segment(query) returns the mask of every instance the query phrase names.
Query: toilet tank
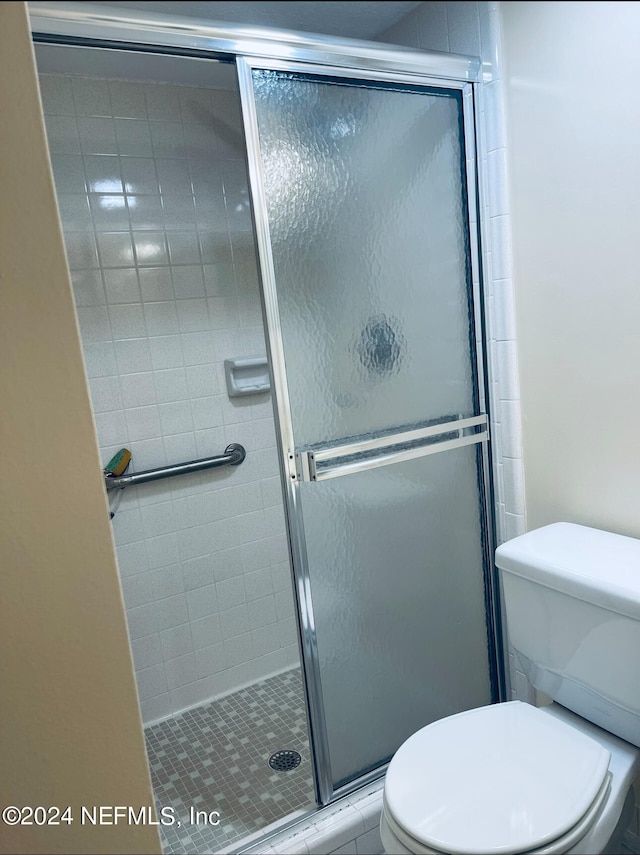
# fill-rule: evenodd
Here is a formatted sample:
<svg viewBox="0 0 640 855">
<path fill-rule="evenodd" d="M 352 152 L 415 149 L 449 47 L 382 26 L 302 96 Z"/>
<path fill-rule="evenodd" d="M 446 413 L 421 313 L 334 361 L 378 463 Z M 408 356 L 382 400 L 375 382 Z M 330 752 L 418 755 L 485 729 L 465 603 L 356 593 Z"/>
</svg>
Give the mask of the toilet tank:
<svg viewBox="0 0 640 855">
<path fill-rule="evenodd" d="M 570 523 L 556 523 L 530 532 L 505 543 L 496 550 L 496 562 L 501 575 L 509 641 L 519 660 L 519 665 L 533 686 L 559 703 L 602 728 L 640 747 L 640 540 Z"/>
</svg>

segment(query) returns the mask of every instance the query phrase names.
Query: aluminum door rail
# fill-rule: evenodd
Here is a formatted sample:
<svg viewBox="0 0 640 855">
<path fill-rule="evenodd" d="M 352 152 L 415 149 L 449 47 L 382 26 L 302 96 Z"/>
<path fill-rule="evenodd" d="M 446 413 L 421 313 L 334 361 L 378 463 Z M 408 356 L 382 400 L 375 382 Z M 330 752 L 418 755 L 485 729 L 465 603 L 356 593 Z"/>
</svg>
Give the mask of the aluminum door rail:
<svg viewBox="0 0 640 855">
<path fill-rule="evenodd" d="M 297 480 L 315 482 L 363 471 L 456 448 L 487 441 L 489 437 L 486 414 L 475 417 L 455 420 L 431 426 L 326 448 L 297 452 L 296 457 Z M 414 445 L 409 448 L 396 447 L 422 441 L 429 440 L 428 444 Z M 360 459 L 353 459 L 358 455 L 366 455 Z M 372 455 L 377 450 L 382 452 L 378 455 Z M 452 434 L 458 435 L 451 439 Z"/>
<path fill-rule="evenodd" d="M 132 48 L 198 56 L 242 56 L 266 59 L 277 57 L 282 59 L 315 62 L 347 68 L 363 68 L 384 71 L 426 74 L 449 80 L 474 81 L 480 79 L 482 67 L 479 57 L 427 51 L 369 41 L 326 36 L 254 26 L 210 24 L 205 19 L 115 7 L 110 4 L 101 5 L 57 2 L 34 2 L 29 5 L 31 28 L 38 41 L 80 40 L 100 46 L 127 45 Z"/>
<path fill-rule="evenodd" d="M 106 491 L 155 481 L 174 476 L 191 473 L 214 468 L 239 465 L 245 458 L 246 452 L 243 446 L 235 442 L 226 447 L 224 454 L 190 461 L 176 465 L 141 471 L 127 475 L 118 476 L 104 475 Z"/>
</svg>

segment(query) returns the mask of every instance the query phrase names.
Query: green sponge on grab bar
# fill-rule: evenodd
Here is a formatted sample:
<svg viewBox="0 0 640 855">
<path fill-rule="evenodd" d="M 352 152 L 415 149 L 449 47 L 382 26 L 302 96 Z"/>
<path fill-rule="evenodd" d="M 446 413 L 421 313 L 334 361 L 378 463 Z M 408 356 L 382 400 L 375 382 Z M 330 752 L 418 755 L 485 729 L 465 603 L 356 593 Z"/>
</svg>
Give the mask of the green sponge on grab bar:
<svg viewBox="0 0 640 855">
<path fill-rule="evenodd" d="M 122 448 L 111 458 L 104 469 L 105 474 L 115 476 L 120 476 L 125 472 L 131 460 L 131 452 L 126 448 Z"/>
</svg>

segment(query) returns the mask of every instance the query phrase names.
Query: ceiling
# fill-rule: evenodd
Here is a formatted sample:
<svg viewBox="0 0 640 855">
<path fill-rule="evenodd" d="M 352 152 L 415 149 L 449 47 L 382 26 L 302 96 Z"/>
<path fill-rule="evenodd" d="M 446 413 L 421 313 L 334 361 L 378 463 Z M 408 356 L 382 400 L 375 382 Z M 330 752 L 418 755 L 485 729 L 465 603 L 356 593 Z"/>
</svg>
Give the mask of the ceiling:
<svg viewBox="0 0 640 855">
<path fill-rule="evenodd" d="M 179 3 L 173 2 L 104 2 L 98 5 L 139 11 L 200 18 L 212 22 L 274 27 L 284 29 L 318 33 L 349 38 L 373 39 L 418 6 L 420 2 L 321 2 L 220 2 L 194 2 L 187 0 Z M 70 2 L 59 5 L 74 7 L 85 4 Z"/>
</svg>

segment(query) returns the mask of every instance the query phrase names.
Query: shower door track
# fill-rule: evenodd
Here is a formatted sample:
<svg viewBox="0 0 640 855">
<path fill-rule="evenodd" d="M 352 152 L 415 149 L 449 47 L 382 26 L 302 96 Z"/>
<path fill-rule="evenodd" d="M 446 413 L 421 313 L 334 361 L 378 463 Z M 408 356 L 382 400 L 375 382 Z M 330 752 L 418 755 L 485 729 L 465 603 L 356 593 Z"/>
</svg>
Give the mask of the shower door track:
<svg viewBox="0 0 640 855">
<path fill-rule="evenodd" d="M 205 58 L 230 59 L 240 55 L 249 58 L 291 60 L 375 71 L 396 71 L 441 79 L 473 82 L 479 79 L 481 64 L 478 58 L 452 54 L 433 53 L 357 40 L 334 37 L 319 37 L 267 28 L 235 26 L 208 26 L 202 20 L 179 17 L 180 24 L 170 24 L 163 15 L 148 13 L 127 13 L 122 9 L 114 10 L 92 5 L 75 4 L 75 8 L 65 8 L 63 3 L 51 2 L 29 3 L 29 13 L 33 37 L 37 41 L 193 56 Z"/>
<path fill-rule="evenodd" d="M 91 48 L 99 48 L 237 62 L 241 97 L 250 117 L 246 143 L 250 171 L 259 167 L 257 127 L 248 95 L 250 69 L 254 63 L 263 68 L 304 68 L 310 72 L 342 74 L 347 77 L 454 88 L 462 93 L 467 172 L 474 321 L 476 331 L 484 330 L 480 243 L 478 232 L 481 220 L 477 174 L 474 86 L 481 78 L 481 61 L 476 57 L 415 50 L 370 42 L 250 27 L 207 26 L 201 20 L 181 17 L 172 22 L 157 14 L 132 12 L 91 5 L 66 8 L 60 3 L 33 3 L 28 6 L 33 37 L 36 42 Z M 299 642 L 307 692 L 307 702 L 317 796 L 321 805 L 330 803 L 383 776 L 386 764 L 363 774 L 355 781 L 333 789 L 319 675 L 319 663 L 298 486 L 301 480 L 309 480 L 316 465 L 296 455 L 288 405 L 286 379 L 273 272 L 262 270 L 263 302 L 281 453 L 280 457 L 291 557 L 298 604 Z M 489 640 L 489 670 L 495 700 L 505 700 L 504 652 L 500 629 L 499 587 L 493 556 L 495 548 L 492 474 L 487 427 L 489 406 L 486 391 L 488 384 L 484 354 L 485 335 L 476 332 L 476 373 L 481 411 L 479 431 L 465 437 L 460 429 L 458 444 L 478 443 L 481 449 L 481 490 L 485 512 L 483 524 L 485 581 L 485 603 Z M 264 215 L 264 200 L 254 198 L 254 228 L 261 259 L 268 244 L 268 228 Z"/>
</svg>

